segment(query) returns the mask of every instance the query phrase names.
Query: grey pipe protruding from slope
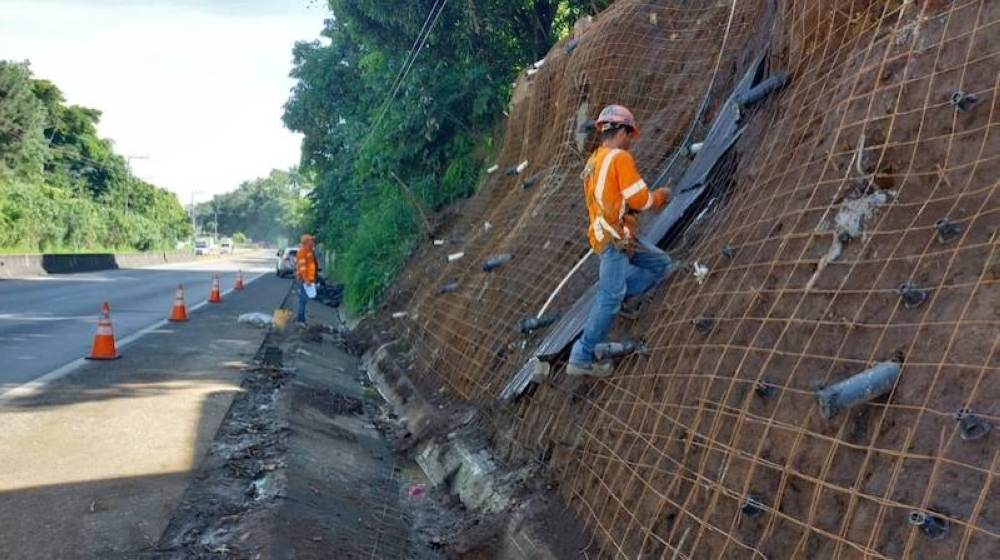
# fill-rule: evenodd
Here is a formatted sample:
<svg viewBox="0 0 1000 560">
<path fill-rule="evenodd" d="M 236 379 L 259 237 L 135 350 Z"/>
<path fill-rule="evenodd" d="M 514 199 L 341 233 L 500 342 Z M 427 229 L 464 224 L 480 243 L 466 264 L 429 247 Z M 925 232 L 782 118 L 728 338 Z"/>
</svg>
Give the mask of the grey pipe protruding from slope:
<svg viewBox="0 0 1000 560">
<path fill-rule="evenodd" d="M 513 255 L 506 253 L 501 253 L 486 260 L 482 265 L 482 270 L 488 272 L 492 271 L 513 259 Z"/>
<path fill-rule="evenodd" d="M 872 400 L 890 391 L 893 387 L 900 374 L 900 364 L 893 362 L 882 362 L 871 368 L 829 387 L 823 388 L 817 391 L 816 396 L 820 411 L 824 418 L 830 419 L 837 415 L 840 410 L 852 407 Z"/>
<path fill-rule="evenodd" d="M 750 105 L 760 100 L 770 93 L 782 87 L 788 82 L 789 74 L 786 70 L 781 70 L 756 86 L 734 97 L 734 102 L 741 110 Z"/>
<path fill-rule="evenodd" d="M 606 342 L 595 345 L 593 353 L 596 359 L 600 360 L 615 359 L 627 356 L 632 354 L 649 355 L 650 351 L 645 345 L 640 342 L 629 340 L 619 342 Z"/>
<path fill-rule="evenodd" d="M 522 334 L 527 334 L 535 330 L 547 327 L 554 323 L 560 317 L 554 314 L 549 316 L 539 317 L 532 317 L 524 318 L 519 321 L 519 329 Z"/>
</svg>

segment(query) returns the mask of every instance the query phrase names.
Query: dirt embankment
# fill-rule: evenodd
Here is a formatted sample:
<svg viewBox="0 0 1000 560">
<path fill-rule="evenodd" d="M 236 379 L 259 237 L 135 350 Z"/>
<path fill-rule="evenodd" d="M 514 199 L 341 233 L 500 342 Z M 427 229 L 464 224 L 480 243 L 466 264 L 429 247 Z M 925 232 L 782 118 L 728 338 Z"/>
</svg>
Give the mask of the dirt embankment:
<svg viewBox="0 0 1000 560">
<path fill-rule="evenodd" d="M 968 439 L 969 411 L 984 426 L 1000 421 L 1000 233 L 1000 4 L 985 1 L 925 2 L 822 2 L 648 3 L 622 0 L 554 49 L 536 74 L 525 78 L 511 111 L 497 173 L 488 176 L 478 194 L 455 210 L 445 245 L 420 248 L 369 329 L 384 339 L 402 338 L 412 353 L 414 378 L 432 404 L 444 407 L 473 404 L 484 414 L 491 441 L 508 467 L 541 458 L 568 505 L 595 536 L 589 557 L 748 558 L 992 558 L 1000 543 L 995 434 Z M 577 144 L 578 115 L 594 116 L 605 103 L 623 103 L 636 111 L 644 134 L 633 152 L 651 183 L 689 134 L 697 141 L 749 60 L 766 51 L 769 72 L 788 69 L 792 83 L 759 106 L 721 169 L 697 220 L 669 246 L 678 255 L 709 267 L 704 282 L 681 274 L 655 289 L 640 321 L 616 326 L 618 334 L 643 337 L 653 354 L 621 361 L 611 379 L 579 387 L 568 384 L 557 361 L 552 379 L 515 402 L 501 402 L 495 396 L 545 334 L 519 334 L 517 320 L 535 314 L 586 250 L 578 174 L 592 141 Z M 814 394 L 818 384 L 833 384 L 884 360 L 902 363 L 902 374 L 890 394 L 826 420 L 819 414 Z M 564 311 L 594 279 L 593 262 L 568 282 L 552 305 Z M 501 252 L 514 255 L 510 264 L 484 273 L 481 262 Z M 713 318 L 710 332 L 691 327 L 697 317 Z M 527 159 L 528 167 L 521 175 L 501 173 Z M 438 293 L 445 282 L 457 282 L 458 290 Z M 675 176 L 688 161 L 682 157 L 667 176 Z M 693 123 L 704 99 L 708 109 Z"/>
</svg>

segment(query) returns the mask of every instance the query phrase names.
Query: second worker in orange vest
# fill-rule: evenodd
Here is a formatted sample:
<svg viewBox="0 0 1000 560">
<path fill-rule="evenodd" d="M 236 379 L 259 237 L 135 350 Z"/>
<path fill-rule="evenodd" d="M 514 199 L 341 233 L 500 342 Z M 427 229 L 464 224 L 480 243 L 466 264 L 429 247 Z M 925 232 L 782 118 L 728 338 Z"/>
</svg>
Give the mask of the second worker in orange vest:
<svg viewBox="0 0 1000 560">
<path fill-rule="evenodd" d="M 567 368 L 567 374 L 606 377 L 612 373 L 612 362 L 595 360 L 594 347 L 605 340 L 615 313 L 634 318 L 638 312 L 636 296 L 648 290 L 667 274 L 672 263 L 671 257 L 659 248 L 636 237 L 636 212 L 659 209 L 670 199 L 670 189 L 650 190 L 640 175 L 629 151 L 632 140 L 638 137 L 639 131 L 632 113 L 622 106 L 610 105 L 601 112 L 596 125 L 602 143 L 588 161 L 583 174 L 585 198 L 589 216 L 588 239 L 593 250 L 600 258 L 598 290 L 583 333 L 573 346 Z"/>
<path fill-rule="evenodd" d="M 305 315 L 306 305 L 309 298 L 306 292 L 305 284 L 313 284 L 315 290 L 315 284 L 317 277 L 317 264 L 315 256 L 313 237 L 309 234 L 302 234 L 300 244 L 296 256 L 296 278 L 299 283 L 299 293 L 297 313 L 295 319 L 297 323 L 305 323 L 306 320 Z"/>
</svg>

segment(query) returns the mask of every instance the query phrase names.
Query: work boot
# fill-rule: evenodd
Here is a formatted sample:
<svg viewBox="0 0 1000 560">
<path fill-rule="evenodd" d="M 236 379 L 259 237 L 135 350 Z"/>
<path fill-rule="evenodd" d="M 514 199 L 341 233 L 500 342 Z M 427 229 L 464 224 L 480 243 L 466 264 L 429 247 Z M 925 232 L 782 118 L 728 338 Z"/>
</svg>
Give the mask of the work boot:
<svg viewBox="0 0 1000 560">
<path fill-rule="evenodd" d="M 617 313 L 620 316 L 629 320 L 636 320 L 640 314 L 641 301 L 639 297 L 632 296 L 634 297 L 626 297 L 623 301 Z"/>
<path fill-rule="evenodd" d="M 567 366 L 566 373 L 573 376 L 587 376 L 599 378 L 605 378 L 611 375 L 613 370 L 613 363 L 609 360 L 602 360 L 586 364 L 575 362 L 569 362 Z"/>
</svg>

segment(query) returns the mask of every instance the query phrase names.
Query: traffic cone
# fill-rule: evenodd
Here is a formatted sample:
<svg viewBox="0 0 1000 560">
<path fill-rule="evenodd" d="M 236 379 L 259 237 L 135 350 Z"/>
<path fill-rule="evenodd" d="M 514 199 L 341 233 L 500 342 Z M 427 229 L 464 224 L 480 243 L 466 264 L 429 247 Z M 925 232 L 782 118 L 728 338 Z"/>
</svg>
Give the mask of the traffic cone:
<svg viewBox="0 0 1000 560">
<path fill-rule="evenodd" d="M 180 322 L 187 321 L 188 317 L 183 294 L 183 285 L 179 284 L 177 289 L 173 306 L 168 320 L 172 322 Z"/>
<path fill-rule="evenodd" d="M 213 281 L 208 302 L 211 303 L 221 303 L 222 300 L 220 292 L 219 281 L 218 275 L 215 275 Z"/>
<path fill-rule="evenodd" d="M 116 351 L 113 331 L 110 316 L 110 305 L 106 300 L 101 306 L 100 310 L 101 314 L 99 320 L 97 329 L 93 341 L 91 352 L 86 358 L 92 360 L 114 360 L 121 357 Z"/>
<path fill-rule="evenodd" d="M 234 286 L 234 290 L 240 291 L 244 289 L 244 281 L 243 277 L 242 270 L 239 270 Z"/>
</svg>

